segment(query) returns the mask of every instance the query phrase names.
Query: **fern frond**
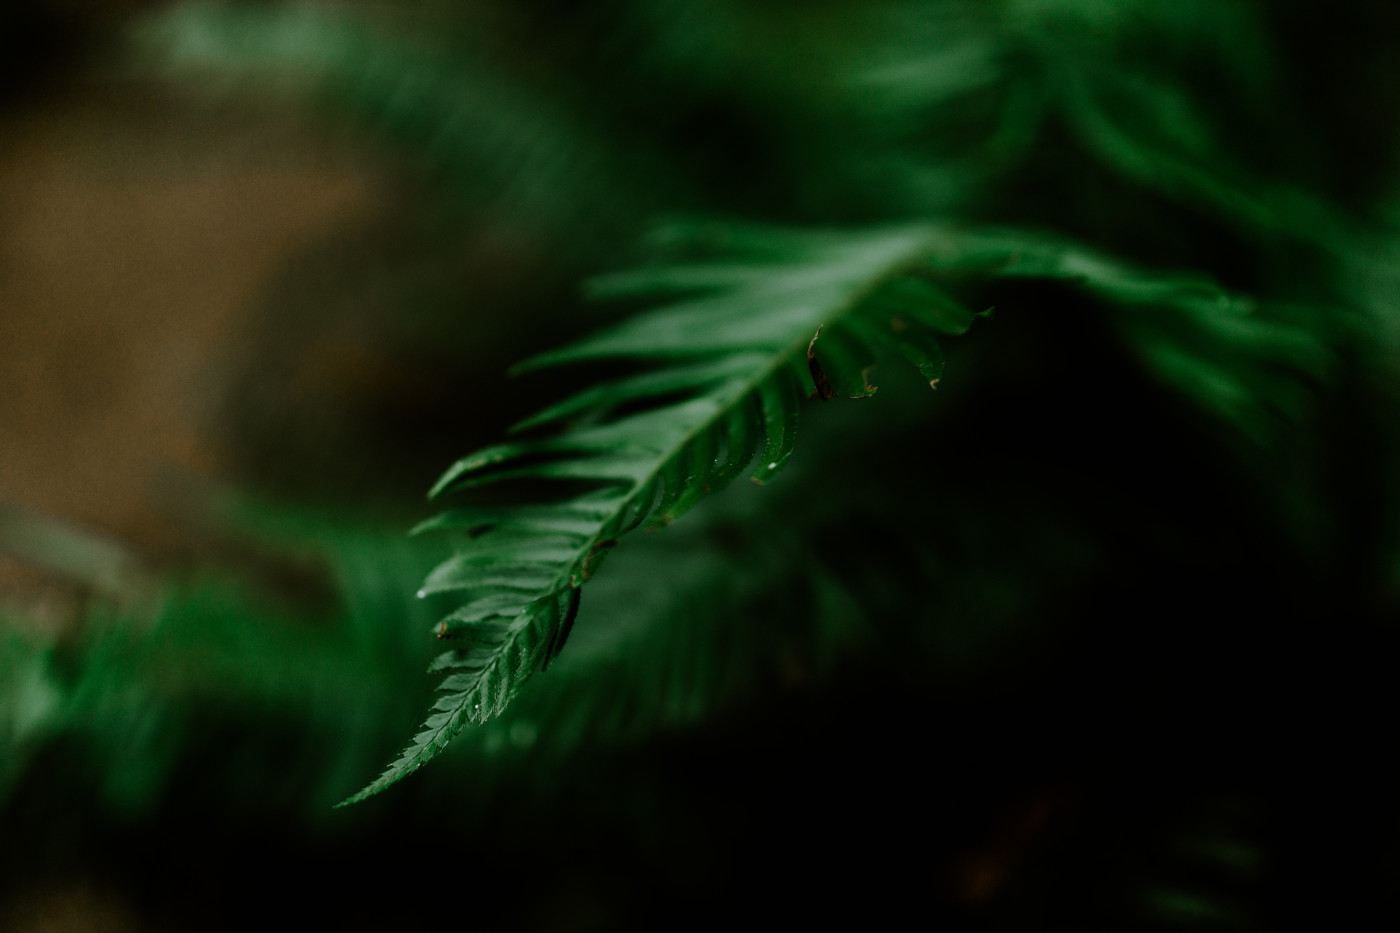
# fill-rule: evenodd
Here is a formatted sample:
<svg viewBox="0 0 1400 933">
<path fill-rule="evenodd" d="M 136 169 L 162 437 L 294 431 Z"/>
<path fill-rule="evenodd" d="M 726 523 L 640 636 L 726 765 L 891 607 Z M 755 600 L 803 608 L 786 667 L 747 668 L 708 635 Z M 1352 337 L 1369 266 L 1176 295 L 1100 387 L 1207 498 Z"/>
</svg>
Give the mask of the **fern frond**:
<svg viewBox="0 0 1400 933">
<path fill-rule="evenodd" d="M 431 491 L 434 496 L 511 481 L 574 481 L 588 489 L 571 501 L 514 512 L 462 509 L 427 524 L 429 528 L 458 528 L 471 535 L 426 581 L 422 593 L 461 592 L 465 604 L 438 624 L 438 637 L 463 639 L 464 647 L 441 654 L 432 670 L 446 673 L 434 711 L 412 744 L 379 779 L 345 802 L 359 801 L 393 784 L 435 756 L 468 722 L 482 722 L 498 713 L 526 680 L 558 655 L 577 611 L 578 590 L 618 538 L 639 527 L 665 525 L 748 470 L 756 455 L 762 455 L 750 478 L 761 485 L 780 472 L 794 449 L 800 399 L 807 394 L 808 354 L 824 357 L 839 379 L 847 384 L 885 348 L 917 353 L 921 361 L 939 357 L 935 335 L 965 331 L 974 316 L 950 302 L 936 311 L 921 309 L 896 327 L 893 315 L 880 316 L 899 304 L 889 286 L 926 258 L 938 234 L 923 227 L 833 238 L 790 233 L 786 259 L 730 277 L 714 266 L 676 266 L 664 278 L 667 284 L 719 283 L 727 287 L 668 306 L 525 364 L 525 368 L 598 361 L 663 362 L 663 367 L 590 389 L 529 419 L 521 428 L 575 419 L 578 425 L 548 437 L 506 443 L 460 460 Z"/>
<path fill-rule="evenodd" d="M 802 398 L 867 397 L 875 392 L 865 375 L 878 356 L 903 357 L 935 388 L 942 374 L 941 338 L 966 332 L 975 316 L 939 282 L 1028 278 L 1069 282 L 1142 321 L 1165 309 L 1184 336 L 1153 328 L 1140 340 L 1150 367 L 1207 406 L 1247 426 L 1288 387 L 1294 370 L 1327 368 L 1326 353 L 1277 322 L 1255 320 L 1253 306 L 1198 278 L 1144 273 L 1055 238 L 1021 232 L 957 231 L 923 226 L 847 234 L 764 231 L 767 251 L 752 251 L 744 262 L 682 262 L 607 282 L 611 294 L 681 293 L 677 301 L 517 367 L 523 370 L 577 363 L 631 365 L 627 376 L 588 388 L 520 423 L 519 432 L 563 423 L 562 431 L 505 442 L 458 461 L 433 487 L 433 497 L 501 484 L 548 484 L 582 493 L 524 507 L 456 508 L 419 527 L 462 534 L 454 555 L 430 574 L 420 593 L 460 593 L 461 607 L 437 624 L 437 636 L 464 642 L 435 661 L 431 670 L 448 674 L 424 730 L 379 779 L 345 802 L 359 801 L 391 785 L 433 758 L 468 723 L 480 723 L 498 714 L 531 675 L 558 656 L 574 620 L 580 588 L 619 539 L 636 528 L 665 526 L 756 464 L 750 480 L 761 485 L 781 471 L 793 452 Z M 1221 345 L 1234 355 L 1214 382 L 1198 383 Z M 1250 374 L 1284 365 L 1262 382 Z"/>
</svg>

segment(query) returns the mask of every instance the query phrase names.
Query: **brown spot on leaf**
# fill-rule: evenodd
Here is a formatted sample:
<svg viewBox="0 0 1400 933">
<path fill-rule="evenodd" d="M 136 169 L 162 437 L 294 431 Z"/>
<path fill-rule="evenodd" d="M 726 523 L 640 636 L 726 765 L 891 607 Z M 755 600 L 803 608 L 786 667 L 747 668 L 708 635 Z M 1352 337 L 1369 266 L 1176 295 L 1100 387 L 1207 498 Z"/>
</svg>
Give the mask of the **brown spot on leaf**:
<svg viewBox="0 0 1400 933">
<path fill-rule="evenodd" d="M 619 542 L 615 539 L 610 539 L 593 545 L 583 562 L 580 572 L 583 580 L 588 580 L 593 573 L 595 557 L 602 552 L 617 546 Z M 666 521 L 674 520 L 668 517 Z"/>
<path fill-rule="evenodd" d="M 863 388 L 861 394 L 852 398 L 866 398 L 871 396 L 878 390 L 878 386 L 874 385 L 869 382 L 869 374 L 874 367 L 873 365 L 864 368 L 861 373 L 861 379 Z"/>
</svg>

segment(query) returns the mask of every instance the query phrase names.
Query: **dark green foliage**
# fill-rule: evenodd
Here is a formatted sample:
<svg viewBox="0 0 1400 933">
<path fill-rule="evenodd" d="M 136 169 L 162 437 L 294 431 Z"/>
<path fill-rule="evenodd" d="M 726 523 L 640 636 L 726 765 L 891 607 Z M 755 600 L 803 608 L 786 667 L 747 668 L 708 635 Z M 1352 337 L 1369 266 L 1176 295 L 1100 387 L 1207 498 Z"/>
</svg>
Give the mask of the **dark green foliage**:
<svg viewBox="0 0 1400 933">
<path fill-rule="evenodd" d="M 411 782 L 335 820 L 403 822 L 407 846 L 440 834 L 449 871 L 483 838 L 568 852 L 555 818 L 636 823 L 629 908 L 655 880 L 645 833 L 705 801 L 710 808 L 656 862 L 703 865 L 694 884 L 662 879 L 668 906 L 719 897 L 710 921 L 791 888 L 806 920 L 868 919 L 885 903 L 1007 929 L 1247 929 L 1366 916 L 1382 889 L 1373 870 L 1354 899 L 1331 853 L 1349 850 L 1330 809 L 1357 825 L 1394 819 L 1380 746 L 1400 580 L 1396 172 L 1393 132 L 1364 130 L 1395 109 L 1382 6 L 1352 15 L 1290 2 L 829 2 L 800 15 L 781 3 L 484 4 L 389 11 L 273 5 L 175 5 L 140 32 L 148 69 L 222 78 L 249 100 L 276 94 L 397 152 L 437 223 L 508 233 L 547 277 L 589 274 L 586 305 L 534 298 L 507 312 L 471 306 L 537 353 L 508 378 L 463 349 L 451 427 L 425 426 L 469 451 L 431 489 L 443 506 L 406 543 L 347 528 L 286 531 L 331 569 L 338 608 L 319 607 L 306 642 L 238 637 L 246 620 L 274 616 L 242 585 L 161 583 L 162 608 L 92 609 L 95 639 L 77 649 L 13 642 L 0 659 L 15 682 L 2 779 L 26 791 L 47 747 L 91 743 L 113 807 L 153 807 L 182 779 L 201 784 L 190 756 L 240 744 L 236 711 L 211 739 L 183 703 L 229 710 L 218 685 L 282 712 L 304 772 L 277 787 L 318 815 L 372 773 L 428 704 L 429 716 L 403 754 L 347 803 L 365 800 L 442 755 Z M 264 749 L 219 792 L 255 795 L 275 754 Z M 1321 48 L 1307 22 L 1336 14 L 1348 41 Z M 636 248 L 645 219 L 660 209 L 709 218 L 663 223 Z M 132 687 L 131 668 L 196 672 Z M 1394 858 L 1394 845 L 1370 839 L 1357 859 Z M 491 427 L 525 415 L 504 440 Z"/>
<path fill-rule="evenodd" d="M 915 227 L 868 233 L 752 232 L 711 227 L 704 234 L 726 254 L 719 260 L 665 264 L 610 279 L 595 289 L 617 297 L 679 290 L 685 297 L 571 346 L 539 356 L 522 369 L 585 363 L 646 366 L 625 379 L 601 382 L 521 423 L 520 430 L 567 423 L 549 436 L 494 446 L 458 462 L 433 486 L 434 497 L 506 483 L 565 482 L 580 490 L 573 498 L 512 507 L 459 508 L 419 527 L 465 535 L 452 556 L 431 573 L 418 595 L 453 592 L 465 603 L 438 623 L 437 635 L 466 643 L 439 656 L 430 670 L 446 673 L 434 711 L 411 746 L 382 776 L 348 803 L 379 792 L 436 756 L 467 723 L 481 723 L 500 713 L 529 677 L 557 657 L 573 624 L 582 586 L 627 532 L 668 524 L 745 472 L 762 446 L 753 483 L 770 481 L 793 453 L 801 399 L 873 395 L 864 373 L 883 355 L 902 356 L 935 388 L 944 370 L 939 338 L 966 333 L 975 316 L 937 283 L 958 282 L 963 288 L 1000 279 L 1064 281 L 1149 322 L 1127 319 L 1121 329 L 1140 348 L 1150 371 L 1232 426 L 1265 430 L 1277 412 L 1301 418 L 1299 377 L 1325 378 L 1331 359 L 1328 348 L 1305 330 L 1254 313 L 1254 309 L 1201 278 L 1145 275 L 1055 239 L 1026 234 Z M 743 242 L 762 241 L 762 257 L 745 256 Z M 675 231 L 666 240 L 698 240 L 697 232 Z M 1204 353 L 1229 355 L 1224 367 Z"/>
</svg>

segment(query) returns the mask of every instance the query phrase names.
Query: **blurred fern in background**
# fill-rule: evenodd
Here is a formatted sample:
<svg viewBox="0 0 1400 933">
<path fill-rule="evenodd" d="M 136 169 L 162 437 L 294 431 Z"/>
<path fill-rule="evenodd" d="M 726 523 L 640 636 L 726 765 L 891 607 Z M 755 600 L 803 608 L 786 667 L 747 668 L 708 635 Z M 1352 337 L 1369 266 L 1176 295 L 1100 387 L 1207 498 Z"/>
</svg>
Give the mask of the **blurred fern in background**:
<svg viewBox="0 0 1400 933">
<path fill-rule="evenodd" d="M 669 0 L 535 3 L 181 3 L 77 20 L 31 2 L 2 34 L 57 36 L 15 67 L 38 87 L 65 48 L 79 79 L 171 94 L 181 108 L 260 108 L 314 123 L 335 148 L 370 153 L 402 174 L 398 225 L 309 280 L 288 272 L 219 416 L 236 476 L 189 507 L 210 546 L 186 562 L 133 559 L 134 548 L 16 503 L 0 511 L 0 551 L 71 585 L 73 624 L 46 628 L 41 605 L 12 598 L 0 611 L 0 885 L 12 900 L 75 875 L 117 888 L 143 926 L 246 926 L 269 911 L 352 927 L 443 920 L 529 930 L 919 918 L 961 929 L 1253 929 L 1393 923 L 1397 814 L 1388 744 L 1400 571 L 1400 329 L 1395 150 L 1400 67 L 1389 53 L 1400 18 L 1386 3 L 1028 0 L 788 4 Z M 316 334 L 363 326 L 388 361 L 360 410 L 324 412 L 287 390 Z M 465 454 L 433 490 L 451 499 L 436 516 L 404 491 Z M 365 787 L 429 712 L 427 727 L 379 780 Z"/>
</svg>

